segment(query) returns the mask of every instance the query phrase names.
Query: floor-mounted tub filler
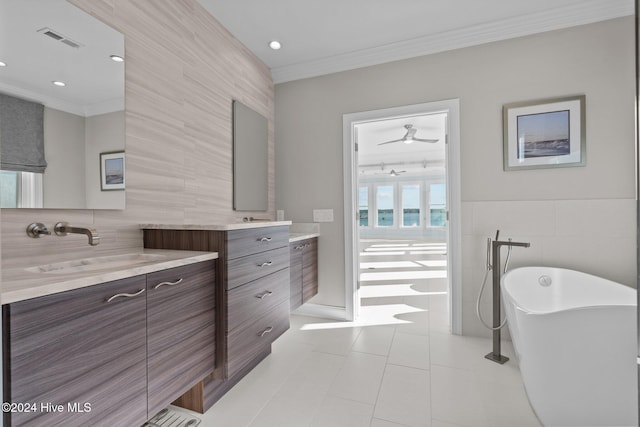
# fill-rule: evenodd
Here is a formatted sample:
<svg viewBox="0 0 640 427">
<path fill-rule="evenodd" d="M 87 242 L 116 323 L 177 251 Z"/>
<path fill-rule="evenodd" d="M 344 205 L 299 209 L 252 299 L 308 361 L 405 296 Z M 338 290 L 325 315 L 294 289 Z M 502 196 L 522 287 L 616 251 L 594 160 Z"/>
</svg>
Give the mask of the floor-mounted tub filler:
<svg viewBox="0 0 640 427">
<path fill-rule="evenodd" d="M 502 277 L 501 285 L 508 323 L 527 394 L 533 408 L 541 422 L 546 426 L 638 426 L 638 393 L 635 355 L 637 348 L 636 325 L 636 290 L 615 282 L 573 270 L 544 267 L 525 267 L 512 270 Z"/>
</svg>

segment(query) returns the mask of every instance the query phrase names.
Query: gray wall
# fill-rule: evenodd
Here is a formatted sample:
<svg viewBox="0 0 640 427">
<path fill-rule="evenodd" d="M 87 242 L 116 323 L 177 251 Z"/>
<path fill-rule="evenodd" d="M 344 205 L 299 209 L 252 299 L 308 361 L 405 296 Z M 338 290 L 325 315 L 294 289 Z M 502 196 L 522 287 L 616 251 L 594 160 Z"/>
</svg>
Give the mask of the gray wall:
<svg viewBox="0 0 640 427">
<path fill-rule="evenodd" d="M 322 225 L 320 248 L 320 292 L 311 302 L 334 306 L 344 306 L 344 264 L 342 146 L 342 114 L 455 98 L 460 98 L 461 132 L 463 267 L 463 334 L 485 335 L 474 316 L 475 297 L 483 274 L 485 239 L 500 228 L 503 236 L 532 241 L 532 247 L 514 252 L 511 265 L 528 264 L 558 265 L 581 270 L 635 286 L 634 93 L 634 29 L 632 16 L 614 20 L 498 42 L 314 78 L 275 85 L 277 209 L 284 209 L 288 220 L 311 222 L 313 208 L 334 208 L 336 221 Z M 504 172 L 502 165 L 502 104 L 577 94 L 586 94 L 587 167 Z"/>
<path fill-rule="evenodd" d="M 45 155 L 47 162 L 47 167 L 44 174 L 44 207 L 65 207 L 84 208 L 86 204 L 84 178 L 85 180 L 85 118 L 77 115 L 50 108 L 44 108 L 44 133 Z"/>
<path fill-rule="evenodd" d="M 100 153 L 106 152 L 123 151 L 125 147 L 124 111 L 119 111 L 88 117 L 86 118 L 85 133 L 85 175 L 86 207 L 92 209 L 123 209 L 125 205 L 125 193 L 121 191 L 101 191 L 100 174 Z"/>
<path fill-rule="evenodd" d="M 44 176 L 44 208 L 109 209 L 123 209 L 125 204 L 125 193 L 121 191 L 101 191 L 100 182 L 100 152 L 121 151 L 125 149 L 124 122 L 124 111 L 115 112 L 86 117 L 46 107 L 44 111 L 44 126 L 45 156 L 48 163 Z"/>
</svg>

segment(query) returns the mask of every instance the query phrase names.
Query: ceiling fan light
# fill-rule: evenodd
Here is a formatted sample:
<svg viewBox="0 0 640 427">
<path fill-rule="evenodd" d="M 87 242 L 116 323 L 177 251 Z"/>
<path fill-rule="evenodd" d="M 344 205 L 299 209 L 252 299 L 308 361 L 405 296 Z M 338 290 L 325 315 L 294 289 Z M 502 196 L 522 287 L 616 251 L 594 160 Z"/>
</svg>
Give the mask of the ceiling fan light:
<svg viewBox="0 0 640 427">
<path fill-rule="evenodd" d="M 413 138 L 408 138 L 403 141 L 406 144 L 410 144 L 414 142 Z"/>
</svg>

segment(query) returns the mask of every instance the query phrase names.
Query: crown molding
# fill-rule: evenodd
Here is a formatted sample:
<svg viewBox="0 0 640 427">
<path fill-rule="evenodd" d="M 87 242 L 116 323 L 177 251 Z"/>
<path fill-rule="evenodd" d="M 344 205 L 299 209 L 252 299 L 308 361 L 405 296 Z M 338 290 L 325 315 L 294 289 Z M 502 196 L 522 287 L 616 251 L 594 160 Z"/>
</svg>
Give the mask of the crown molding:
<svg viewBox="0 0 640 427">
<path fill-rule="evenodd" d="M 117 98 L 89 105 L 81 105 L 59 98 L 25 89 L 2 82 L 0 82 L 0 92 L 15 97 L 42 104 L 46 107 L 77 115 L 83 117 L 87 117 L 124 110 L 124 98 Z"/>
<path fill-rule="evenodd" d="M 272 77 L 275 84 L 339 72 L 426 55 L 472 46 L 576 26 L 632 15 L 635 13 L 633 0 L 616 1 L 606 0 L 587 0 L 571 5 L 474 26 L 439 33 L 377 47 L 355 51 L 311 61 L 279 67 L 271 68 Z"/>
</svg>

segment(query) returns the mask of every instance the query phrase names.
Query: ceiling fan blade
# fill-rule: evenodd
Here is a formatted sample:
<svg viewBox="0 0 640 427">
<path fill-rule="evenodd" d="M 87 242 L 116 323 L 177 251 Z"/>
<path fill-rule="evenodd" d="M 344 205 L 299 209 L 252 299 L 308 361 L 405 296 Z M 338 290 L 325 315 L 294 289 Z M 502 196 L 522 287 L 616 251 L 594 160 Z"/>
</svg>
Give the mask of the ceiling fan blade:
<svg viewBox="0 0 640 427">
<path fill-rule="evenodd" d="M 403 141 L 403 139 L 398 139 L 390 141 L 389 141 L 377 144 L 378 145 L 382 145 L 398 142 Z"/>
<path fill-rule="evenodd" d="M 429 139 L 413 138 L 413 141 L 423 142 L 430 143 L 435 143 L 439 141 L 439 139 Z"/>
</svg>

